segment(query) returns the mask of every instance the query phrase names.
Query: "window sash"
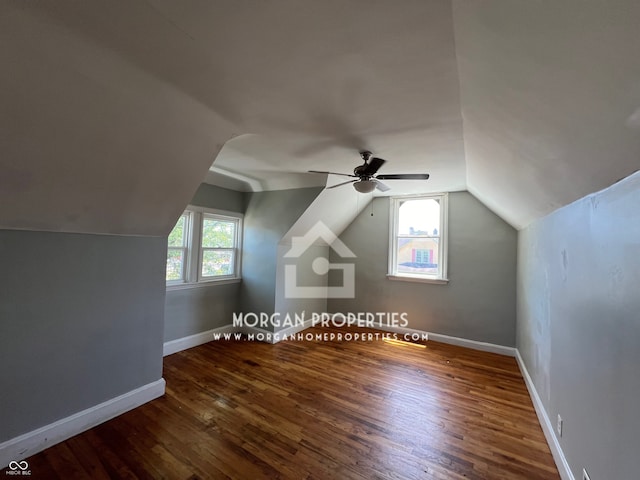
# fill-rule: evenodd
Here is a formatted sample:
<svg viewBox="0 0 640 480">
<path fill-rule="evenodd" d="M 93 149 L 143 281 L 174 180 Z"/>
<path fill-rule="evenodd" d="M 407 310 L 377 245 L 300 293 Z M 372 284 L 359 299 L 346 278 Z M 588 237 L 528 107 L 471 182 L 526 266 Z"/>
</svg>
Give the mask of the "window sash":
<svg viewBox="0 0 640 480">
<path fill-rule="evenodd" d="M 237 264 L 236 260 L 237 256 L 237 248 L 220 247 L 202 247 L 201 252 L 199 264 L 199 278 L 204 279 L 229 278 L 237 276 Z M 205 275 L 203 271 L 204 271 L 204 263 L 205 253 L 209 251 L 227 252 L 231 252 L 231 273 L 223 274 Z"/>
<path fill-rule="evenodd" d="M 238 244 L 238 233 L 239 219 L 218 215 L 207 213 L 203 213 L 201 223 L 201 230 L 200 234 L 201 246 L 202 249 L 207 248 L 223 248 L 230 249 L 237 248 Z M 222 223 L 227 223 L 233 225 L 233 246 L 229 247 L 204 247 L 204 225 L 206 220 L 212 221 L 216 221 Z"/>
<path fill-rule="evenodd" d="M 166 279 L 166 283 L 173 283 L 184 282 L 186 277 L 187 252 L 188 249 L 185 247 L 178 247 L 173 246 L 169 247 L 168 246 L 167 261 L 168 264 L 170 256 L 168 252 L 175 251 L 179 251 L 182 253 L 182 257 L 180 268 L 180 278 L 176 279 Z"/>
<path fill-rule="evenodd" d="M 447 276 L 447 245 L 446 241 L 447 231 L 448 199 L 448 195 L 446 194 L 423 195 L 414 195 L 402 197 L 392 197 L 390 206 L 392 223 L 390 227 L 390 237 L 389 264 L 388 274 L 392 276 L 421 278 L 433 280 L 446 280 Z M 399 234 L 400 210 L 400 206 L 405 202 L 415 200 L 425 200 L 432 199 L 438 201 L 440 205 L 440 209 L 438 235 L 410 234 Z M 439 246 L 437 254 L 438 268 L 438 272 L 434 274 L 417 272 L 411 273 L 399 272 L 398 263 L 398 251 L 400 239 L 430 239 L 438 242 Z"/>
<path fill-rule="evenodd" d="M 188 212 L 185 212 L 179 217 L 174 226 L 174 229 L 183 218 L 184 222 L 180 245 L 168 245 L 169 248 L 186 248 L 188 244 L 189 231 L 190 223 L 190 216 Z"/>
<path fill-rule="evenodd" d="M 237 260 L 237 252 L 239 249 L 239 232 L 240 218 L 204 212 L 201 219 L 200 226 L 200 247 L 198 267 L 198 277 L 199 281 L 209 281 L 218 279 L 235 278 L 239 276 L 239 268 Z M 207 247 L 203 246 L 204 234 L 204 226 L 206 220 L 223 222 L 224 223 L 229 223 L 233 225 L 233 247 Z M 231 273 L 218 275 L 204 275 L 204 259 L 206 251 L 227 251 L 231 252 Z"/>
<path fill-rule="evenodd" d="M 402 238 L 438 238 L 442 235 L 439 234 L 437 235 L 419 234 L 398 234 L 395 236 Z"/>
</svg>

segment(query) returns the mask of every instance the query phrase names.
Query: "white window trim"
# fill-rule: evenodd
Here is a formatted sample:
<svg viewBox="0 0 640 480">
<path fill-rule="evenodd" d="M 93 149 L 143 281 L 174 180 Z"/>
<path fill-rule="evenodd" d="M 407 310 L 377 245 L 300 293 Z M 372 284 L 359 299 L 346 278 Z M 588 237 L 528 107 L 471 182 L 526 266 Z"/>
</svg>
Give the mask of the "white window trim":
<svg viewBox="0 0 640 480">
<path fill-rule="evenodd" d="M 448 193 L 438 193 L 436 194 L 419 194 L 390 197 L 390 215 L 388 269 L 387 279 L 391 280 L 438 284 L 447 284 L 449 281 L 447 274 L 448 240 Z M 413 274 L 397 273 L 397 245 L 399 216 L 398 211 L 399 205 L 401 201 L 418 199 L 439 199 L 441 211 L 440 218 L 439 233 L 441 246 L 438 250 L 438 259 L 440 267 L 440 275 Z"/>
<path fill-rule="evenodd" d="M 198 206 L 189 205 L 184 211 L 189 214 L 189 227 L 187 245 L 187 254 L 184 279 L 166 282 L 166 287 L 168 291 L 234 283 L 238 283 L 241 281 L 243 225 L 244 214 Z M 235 256 L 235 271 L 233 275 L 229 275 L 213 277 L 203 277 L 201 273 L 202 249 L 202 239 L 201 235 L 204 213 L 224 220 L 232 220 L 237 222 Z"/>
<path fill-rule="evenodd" d="M 193 249 L 192 241 L 193 237 L 193 232 L 194 214 L 190 209 L 186 209 L 180 216 L 187 215 L 185 228 L 186 239 L 185 246 L 180 248 L 184 250 L 184 261 L 182 274 L 182 278 L 178 280 L 171 280 L 166 282 L 167 287 L 180 286 L 184 285 L 190 276 L 190 260 Z M 172 249 L 168 246 L 168 250 Z"/>
<path fill-rule="evenodd" d="M 201 282 L 189 283 L 175 283 L 171 284 L 167 282 L 167 291 L 172 291 L 192 289 L 199 288 L 222 285 L 229 284 L 240 283 L 242 278 L 225 278 L 223 279 L 209 280 Z"/>
<path fill-rule="evenodd" d="M 236 279 L 240 277 L 240 267 L 242 239 L 241 231 L 242 227 L 242 218 L 236 215 L 232 215 L 219 213 L 215 213 L 209 210 L 201 212 L 199 221 L 200 231 L 197 237 L 200 243 L 198 250 L 197 277 L 199 283 Z M 202 263 L 205 250 L 218 250 L 213 248 L 208 248 L 202 247 L 201 242 L 202 238 L 201 231 L 205 218 L 212 218 L 227 221 L 232 221 L 236 223 L 234 244 L 234 248 L 224 248 L 219 250 L 232 250 L 233 252 L 235 270 L 233 274 L 229 275 L 210 277 L 204 277 L 202 274 Z"/>
</svg>

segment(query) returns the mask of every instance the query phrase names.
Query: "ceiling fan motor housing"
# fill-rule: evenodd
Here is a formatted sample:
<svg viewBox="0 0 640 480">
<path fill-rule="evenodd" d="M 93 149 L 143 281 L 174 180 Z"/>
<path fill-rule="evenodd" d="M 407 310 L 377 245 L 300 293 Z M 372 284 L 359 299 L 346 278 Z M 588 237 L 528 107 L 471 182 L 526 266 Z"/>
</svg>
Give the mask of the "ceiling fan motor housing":
<svg viewBox="0 0 640 480">
<path fill-rule="evenodd" d="M 360 177 L 363 179 L 369 179 L 364 173 L 365 168 L 366 169 L 368 162 L 372 155 L 372 152 L 365 150 L 359 152 L 362 159 L 363 159 L 364 163 L 355 167 L 353 171 L 355 175 Z"/>
<path fill-rule="evenodd" d="M 364 173 L 364 171 L 367 165 L 365 164 L 364 164 L 356 167 L 355 167 L 353 171 L 356 176 L 363 178 L 367 177 L 366 176 Z"/>
</svg>

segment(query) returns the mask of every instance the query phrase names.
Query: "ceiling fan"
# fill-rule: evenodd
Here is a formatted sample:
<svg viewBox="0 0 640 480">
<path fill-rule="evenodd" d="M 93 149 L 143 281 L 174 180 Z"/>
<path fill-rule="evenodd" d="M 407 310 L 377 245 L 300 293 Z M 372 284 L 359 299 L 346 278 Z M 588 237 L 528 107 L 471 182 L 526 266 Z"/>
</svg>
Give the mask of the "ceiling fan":
<svg viewBox="0 0 640 480">
<path fill-rule="evenodd" d="M 425 180 L 429 179 L 429 174 L 397 174 L 375 175 L 382 165 L 387 161 L 377 157 L 373 157 L 371 151 L 360 151 L 360 155 L 365 163 L 354 168 L 353 174 L 348 174 L 324 171 L 309 170 L 309 173 L 330 174 L 351 177 L 355 179 L 327 187 L 327 189 L 335 188 L 347 184 L 352 184 L 356 191 L 363 193 L 369 193 L 376 189 L 385 192 L 391 188 L 379 180 Z"/>
</svg>

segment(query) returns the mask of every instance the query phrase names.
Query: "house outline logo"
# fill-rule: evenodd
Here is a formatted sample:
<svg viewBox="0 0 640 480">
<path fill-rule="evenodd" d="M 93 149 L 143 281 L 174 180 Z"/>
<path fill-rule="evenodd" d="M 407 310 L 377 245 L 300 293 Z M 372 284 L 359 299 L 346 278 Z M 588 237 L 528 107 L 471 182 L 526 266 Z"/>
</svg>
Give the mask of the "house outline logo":
<svg viewBox="0 0 640 480">
<path fill-rule="evenodd" d="M 341 270 L 343 274 L 343 286 L 298 286 L 297 265 L 288 264 L 284 266 L 285 298 L 355 298 L 355 263 L 330 263 L 325 257 L 317 257 L 312 263 L 312 270 L 319 275 L 325 275 L 331 270 Z M 302 236 L 292 237 L 291 248 L 284 254 L 283 258 L 300 258 L 319 239 L 323 240 L 326 244 L 342 258 L 356 258 L 355 254 L 346 246 L 330 228 L 321 221 L 318 222 Z"/>
</svg>

